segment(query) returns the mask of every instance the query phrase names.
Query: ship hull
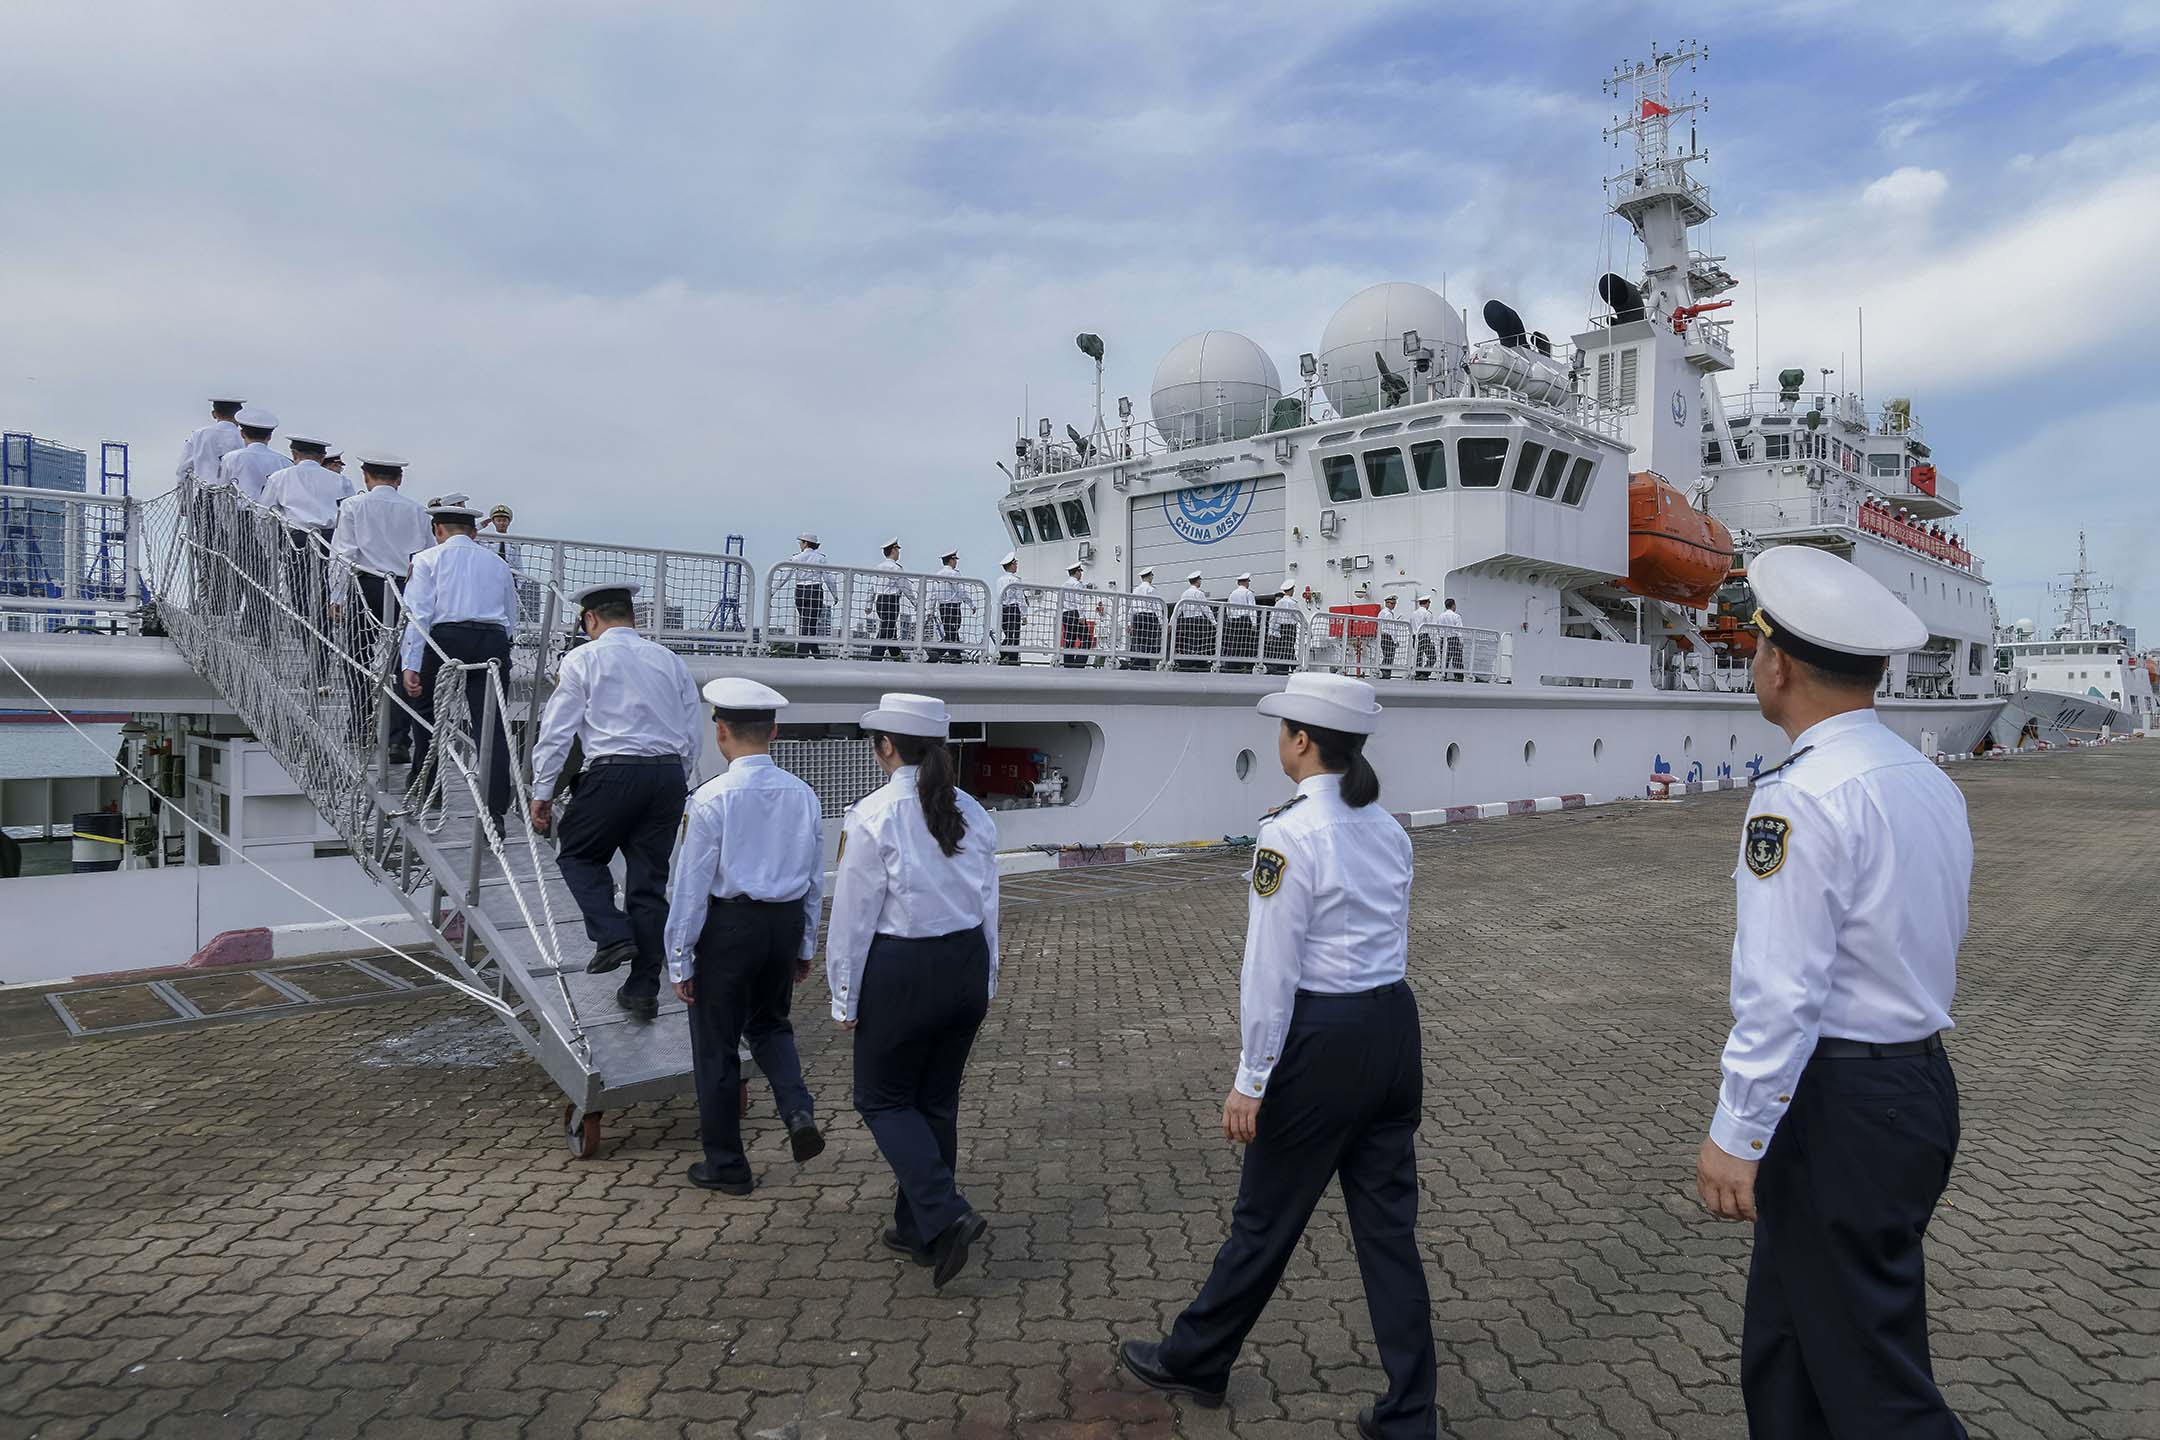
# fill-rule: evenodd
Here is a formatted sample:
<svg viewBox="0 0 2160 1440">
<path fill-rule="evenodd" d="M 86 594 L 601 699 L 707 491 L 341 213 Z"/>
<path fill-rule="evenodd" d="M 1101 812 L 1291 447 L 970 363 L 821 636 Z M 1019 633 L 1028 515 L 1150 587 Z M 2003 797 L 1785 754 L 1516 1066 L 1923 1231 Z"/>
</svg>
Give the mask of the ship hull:
<svg viewBox="0 0 2160 1440">
<path fill-rule="evenodd" d="M 2123 709 L 2096 697 L 2028 687 L 2008 694 L 2001 712 L 1991 727 L 1991 743 L 2006 749 L 2029 749 L 2042 742 L 2050 747 L 2063 747 L 2071 743 L 2095 743 L 2105 726 L 2111 733 L 2126 733 L 2131 724 Z"/>
</svg>

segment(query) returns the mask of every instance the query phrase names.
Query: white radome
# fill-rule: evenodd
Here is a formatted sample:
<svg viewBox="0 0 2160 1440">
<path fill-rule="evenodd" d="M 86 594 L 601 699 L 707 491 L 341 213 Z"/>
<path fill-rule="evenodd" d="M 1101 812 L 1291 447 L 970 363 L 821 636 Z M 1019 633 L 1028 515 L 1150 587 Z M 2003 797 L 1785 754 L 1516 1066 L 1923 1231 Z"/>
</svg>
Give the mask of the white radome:
<svg viewBox="0 0 2160 1440">
<path fill-rule="evenodd" d="M 1208 330 L 1187 337 L 1172 347 L 1156 368 L 1151 391 L 1151 412 L 1157 431 L 1175 448 L 1246 438 L 1264 429 L 1282 392 L 1279 375 L 1271 358 L 1254 341 L 1233 331 Z"/>
<path fill-rule="evenodd" d="M 1468 335 L 1462 317 L 1441 295 L 1422 285 L 1408 282 L 1385 282 L 1360 291 L 1341 306 L 1324 329 L 1317 358 L 1329 403 L 1343 416 L 1363 415 L 1379 408 L 1379 371 L 1375 363 L 1376 350 L 1392 372 L 1410 380 L 1413 362 L 1403 354 L 1403 335 L 1414 330 L 1434 354 L 1432 375 L 1452 375 L 1462 358 Z"/>
</svg>

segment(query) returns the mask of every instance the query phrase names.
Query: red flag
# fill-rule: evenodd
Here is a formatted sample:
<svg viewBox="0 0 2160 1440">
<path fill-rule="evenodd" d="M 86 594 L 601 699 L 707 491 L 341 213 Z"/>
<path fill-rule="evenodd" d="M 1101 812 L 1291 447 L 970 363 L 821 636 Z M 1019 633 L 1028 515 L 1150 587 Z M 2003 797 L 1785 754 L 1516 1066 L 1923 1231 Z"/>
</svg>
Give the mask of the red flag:
<svg viewBox="0 0 2160 1440">
<path fill-rule="evenodd" d="M 1645 99 L 1641 103 L 1641 109 L 1640 118 L 1647 119 L 1656 116 L 1668 116 L 1672 113 L 1669 108 L 1653 100 Z"/>
</svg>

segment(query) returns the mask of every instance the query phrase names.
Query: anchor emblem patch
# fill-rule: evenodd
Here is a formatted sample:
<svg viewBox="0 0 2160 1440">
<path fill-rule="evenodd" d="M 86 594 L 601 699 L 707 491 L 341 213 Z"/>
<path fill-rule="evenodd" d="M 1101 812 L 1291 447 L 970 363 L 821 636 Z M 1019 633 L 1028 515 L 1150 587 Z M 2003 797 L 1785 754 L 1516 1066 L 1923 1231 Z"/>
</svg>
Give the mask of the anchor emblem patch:
<svg viewBox="0 0 2160 1440">
<path fill-rule="evenodd" d="M 1253 875 L 1253 890 L 1263 898 L 1270 897 L 1278 891 L 1286 866 L 1286 858 L 1274 849 L 1262 848 L 1255 852 Z"/>
<path fill-rule="evenodd" d="M 1744 857 L 1749 870 L 1759 878 L 1768 878 L 1782 866 L 1786 857 L 1786 845 L 1792 826 L 1787 817 L 1766 814 L 1748 818 L 1745 829 Z"/>
</svg>

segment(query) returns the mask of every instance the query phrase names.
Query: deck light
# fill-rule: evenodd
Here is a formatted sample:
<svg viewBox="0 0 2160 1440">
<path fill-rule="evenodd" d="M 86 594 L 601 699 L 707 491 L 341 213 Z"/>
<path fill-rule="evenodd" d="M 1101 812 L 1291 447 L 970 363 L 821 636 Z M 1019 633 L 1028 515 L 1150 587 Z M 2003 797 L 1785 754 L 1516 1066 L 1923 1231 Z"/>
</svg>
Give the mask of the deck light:
<svg viewBox="0 0 2160 1440">
<path fill-rule="evenodd" d="M 1317 362 L 1314 354 L 1307 352 L 1301 354 L 1299 358 L 1299 369 L 1301 377 L 1309 380 L 1317 374 Z"/>
</svg>

